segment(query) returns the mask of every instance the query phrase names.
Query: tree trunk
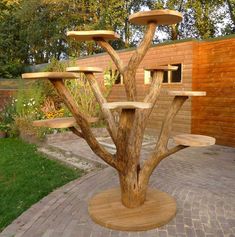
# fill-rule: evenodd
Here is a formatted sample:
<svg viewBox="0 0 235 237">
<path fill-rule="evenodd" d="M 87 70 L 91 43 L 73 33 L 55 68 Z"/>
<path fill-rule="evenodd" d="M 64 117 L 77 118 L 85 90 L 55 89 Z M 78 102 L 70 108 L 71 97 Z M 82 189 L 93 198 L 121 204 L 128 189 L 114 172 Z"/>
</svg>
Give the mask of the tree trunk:
<svg viewBox="0 0 235 237">
<path fill-rule="evenodd" d="M 142 205 L 145 201 L 146 197 L 147 185 L 142 185 L 144 184 L 139 183 L 139 166 L 137 167 L 127 171 L 127 173 L 123 174 L 119 172 L 119 176 L 121 191 L 121 198 L 122 204 L 128 208 L 134 208 Z"/>
</svg>

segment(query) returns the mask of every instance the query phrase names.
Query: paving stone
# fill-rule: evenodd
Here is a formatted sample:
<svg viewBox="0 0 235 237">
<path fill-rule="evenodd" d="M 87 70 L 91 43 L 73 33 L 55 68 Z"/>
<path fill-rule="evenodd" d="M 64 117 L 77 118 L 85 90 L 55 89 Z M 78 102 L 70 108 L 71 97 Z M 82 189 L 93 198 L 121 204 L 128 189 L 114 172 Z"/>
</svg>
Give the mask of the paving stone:
<svg viewBox="0 0 235 237">
<path fill-rule="evenodd" d="M 196 229 L 195 232 L 196 232 L 196 236 L 199 237 L 205 237 L 205 234 L 203 230 L 201 229 Z"/>
<path fill-rule="evenodd" d="M 185 233 L 185 228 L 184 224 L 176 224 L 176 233 L 179 233 L 177 234 L 182 233 L 180 234 Z"/>
<path fill-rule="evenodd" d="M 196 235 L 194 228 L 189 227 L 185 227 L 186 235 L 188 237 L 195 237 Z"/>
<path fill-rule="evenodd" d="M 167 192 L 175 198 L 177 202 L 177 212 L 176 217 L 163 227 L 149 231 L 137 232 L 132 232 L 118 231 L 107 229 L 96 224 L 90 219 L 87 209 L 87 205 L 88 201 L 94 194 L 111 187 L 118 185 L 118 177 L 116 172 L 110 168 L 106 168 L 102 170 L 91 173 L 56 190 L 29 209 L 19 217 L 0 234 L 0 237 L 90 237 L 189 237 L 233 237 L 235 234 L 235 184 L 234 159 L 235 149 L 219 146 L 215 146 L 208 148 L 190 148 L 173 155 L 161 163 L 153 174 L 150 181 L 150 186 L 161 190 Z M 85 143 L 78 139 L 64 142 L 62 146 L 64 150 L 74 154 L 78 153 L 81 155 L 86 156 L 90 159 L 99 160 Z M 141 159 L 145 159 L 151 150 L 143 147 Z M 62 141 L 57 141 L 56 146 L 60 145 Z M 215 152 L 217 155 L 208 155 Z"/>
<path fill-rule="evenodd" d="M 189 226 L 189 227 L 193 226 L 193 223 L 191 218 L 184 218 L 184 225 Z"/>
<path fill-rule="evenodd" d="M 159 237 L 168 237 L 168 235 L 167 231 L 163 230 L 159 230 L 158 233 Z"/>
<path fill-rule="evenodd" d="M 168 226 L 167 230 L 169 235 L 173 235 L 171 236 L 175 235 L 176 231 L 176 226 Z"/>
</svg>

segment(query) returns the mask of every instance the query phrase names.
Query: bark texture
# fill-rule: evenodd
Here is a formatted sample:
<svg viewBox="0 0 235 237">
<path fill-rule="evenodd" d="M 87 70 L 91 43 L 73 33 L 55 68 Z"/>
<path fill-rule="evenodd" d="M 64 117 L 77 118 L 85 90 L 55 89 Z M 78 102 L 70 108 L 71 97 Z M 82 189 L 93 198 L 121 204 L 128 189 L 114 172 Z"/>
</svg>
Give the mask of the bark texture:
<svg viewBox="0 0 235 237">
<path fill-rule="evenodd" d="M 87 119 L 79 110 L 74 100 L 64 84 L 62 79 L 54 80 L 50 80 L 66 105 L 72 113 L 80 129 L 70 128 L 75 134 L 85 139 L 93 151 L 107 163 L 113 167 L 118 171 L 121 189 L 121 197 L 123 205 L 129 208 L 134 208 L 142 205 L 145 201 L 149 179 L 153 171 L 162 160 L 174 153 L 187 147 L 179 145 L 168 150 L 167 145 L 169 139 L 173 120 L 179 110 L 188 97 L 186 96 L 176 96 L 164 119 L 159 138 L 153 153 L 150 156 L 142 165 L 140 162 L 140 155 L 143 138 L 148 119 L 157 100 L 160 93 L 161 85 L 163 78 L 163 70 L 153 72 L 153 79 L 148 93 L 144 99 L 144 103 L 153 103 L 152 109 L 127 109 L 123 108 L 120 117 L 119 125 L 116 127 L 113 116 L 110 110 L 102 106 L 106 101 L 92 72 L 84 73 L 101 108 L 108 126 L 108 130 L 116 146 L 116 154 L 112 155 L 99 144 L 92 132 Z M 97 43 L 108 52 L 117 68 L 123 76 L 127 98 L 130 102 L 136 100 L 136 83 L 135 79 L 137 69 L 142 60 L 150 47 L 156 28 L 156 23 L 149 22 L 144 38 L 131 57 L 127 65 L 125 66 L 118 55 L 108 42 L 101 38 L 96 38 Z"/>
</svg>

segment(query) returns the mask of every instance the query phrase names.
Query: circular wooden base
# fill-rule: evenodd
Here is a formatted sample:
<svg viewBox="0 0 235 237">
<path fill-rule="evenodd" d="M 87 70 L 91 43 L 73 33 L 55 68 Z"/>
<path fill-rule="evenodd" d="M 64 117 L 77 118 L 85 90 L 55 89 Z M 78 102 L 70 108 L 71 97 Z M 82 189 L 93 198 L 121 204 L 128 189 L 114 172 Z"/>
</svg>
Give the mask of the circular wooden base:
<svg viewBox="0 0 235 237">
<path fill-rule="evenodd" d="M 166 193 L 158 190 L 152 189 L 148 190 L 145 203 L 141 206 L 136 208 L 127 208 L 121 204 L 121 199 L 120 188 L 115 188 L 107 190 L 96 195 L 90 200 L 89 205 L 89 213 L 92 219 L 97 223 L 105 227 L 110 228 L 115 230 L 130 231 L 141 231 L 153 229 L 161 226 L 166 224 L 175 216 L 176 212 L 176 203 L 173 197 L 170 196 Z"/>
</svg>

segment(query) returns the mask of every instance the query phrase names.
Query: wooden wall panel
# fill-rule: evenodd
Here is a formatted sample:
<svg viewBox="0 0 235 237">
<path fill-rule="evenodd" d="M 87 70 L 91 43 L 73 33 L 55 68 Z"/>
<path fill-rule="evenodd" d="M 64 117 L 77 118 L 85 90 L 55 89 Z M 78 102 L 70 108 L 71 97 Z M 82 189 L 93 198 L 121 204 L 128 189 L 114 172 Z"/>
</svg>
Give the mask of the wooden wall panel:
<svg viewBox="0 0 235 237">
<path fill-rule="evenodd" d="M 152 114 L 148 122 L 148 128 L 158 131 L 161 127 L 161 123 L 170 104 L 173 98 L 166 95 L 167 90 L 192 90 L 192 70 L 193 66 L 192 61 L 192 56 L 194 41 L 189 41 L 176 44 L 172 44 L 156 46 L 151 48 L 150 49 L 144 58 L 137 71 L 136 80 L 137 88 L 138 100 L 142 100 L 149 89 L 149 85 L 144 85 L 144 67 L 158 64 L 162 65 L 167 64 L 172 64 L 183 63 L 183 79 L 182 83 L 177 84 L 173 84 L 163 85 L 162 88 L 163 88 L 157 105 Z M 173 133 L 191 133 L 191 100 L 188 100 L 185 104 L 180 112 L 175 119 L 173 127 Z M 97 66 L 103 68 L 103 70 L 107 69 L 111 62 L 110 57 L 106 54 L 103 54 L 92 57 L 82 58 L 78 60 L 78 65 L 83 66 Z M 126 100 L 124 85 L 114 85 L 108 101 L 122 101 Z M 129 59 L 134 50 L 130 50 L 128 51 L 119 51 L 120 58 L 126 63 Z M 97 74 L 97 78 L 101 83 L 103 80 L 103 74 Z"/>
<path fill-rule="evenodd" d="M 235 38 L 232 38 L 215 41 L 210 41 L 197 43 L 194 50 L 195 57 L 193 63 L 194 66 L 193 71 L 192 86 L 193 90 L 202 90 L 207 92 L 207 96 L 203 97 L 193 98 L 192 103 L 192 133 L 202 134 L 212 136 L 216 138 L 218 144 L 235 147 L 235 59 Z"/>
<path fill-rule="evenodd" d="M 138 100 L 142 100 L 148 91 L 149 85 L 144 85 L 144 67 L 156 64 L 166 64 L 183 63 L 183 81 L 179 84 L 170 84 L 162 86 L 162 91 L 156 106 L 148 122 L 148 127 L 158 132 L 160 129 L 162 121 L 169 106 L 173 98 L 166 95 L 166 90 L 200 90 L 208 92 L 206 97 L 195 97 L 187 101 L 175 119 L 173 127 L 173 133 L 194 133 L 214 136 L 217 140 L 217 144 L 235 146 L 235 59 L 235 38 L 228 39 L 220 39 L 212 41 L 195 41 L 181 42 L 176 44 L 160 45 L 150 49 L 142 62 L 137 72 L 136 81 L 137 86 Z M 77 60 L 79 65 L 90 66 L 98 66 L 104 69 L 108 67 L 111 63 L 110 57 L 106 54 L 93 56 Z M 126 100 L 124 85 L 115 85 L 109 98 L 109 101 L 122 101 Z M 126 64 L 134 50 L 127 51 L 119 51 L 119 55 Z M 103 74 L 97 74 L 99 82 L 103 83 Z"/>
</svg>

